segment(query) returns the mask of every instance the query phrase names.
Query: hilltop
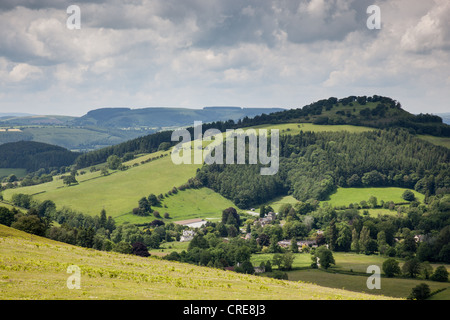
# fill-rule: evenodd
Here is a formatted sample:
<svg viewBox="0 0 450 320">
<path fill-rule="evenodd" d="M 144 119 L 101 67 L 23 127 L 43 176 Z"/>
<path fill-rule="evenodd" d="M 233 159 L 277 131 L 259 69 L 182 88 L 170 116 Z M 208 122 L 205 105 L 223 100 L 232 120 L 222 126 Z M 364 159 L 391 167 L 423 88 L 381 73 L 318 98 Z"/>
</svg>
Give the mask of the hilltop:
<svg viewBox="0 0 450 320">
<path fill-rule="evenodd" d="M 188 300 L 212 299 L 227 300 L 241 299 L 248 300 L 334 299 L 383 300 L 392 298 L 323 287 L 307 283 L 280 280 L 236 273 L 222 270 L 163 260 L 153 257 L 146 258 L 130 255 L 88 249 L 53 241 L 0 225 L 0 292 L 2 299 L 80 299 L 84 300 L 115 299 Z M 81 289 L 68 289 L 66 284 L 69 276 L 66 269 L 73 264 L 81 268 Z"/>
</svg>

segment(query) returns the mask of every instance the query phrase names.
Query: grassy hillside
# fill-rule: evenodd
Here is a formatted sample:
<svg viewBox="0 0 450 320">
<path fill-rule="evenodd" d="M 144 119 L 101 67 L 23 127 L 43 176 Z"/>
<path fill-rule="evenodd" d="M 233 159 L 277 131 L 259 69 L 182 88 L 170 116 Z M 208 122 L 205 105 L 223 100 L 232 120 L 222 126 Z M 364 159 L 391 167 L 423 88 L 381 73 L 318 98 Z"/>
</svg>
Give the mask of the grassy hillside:
<svg viewBox="0 0 450 320">
<path fill-rule="evenodd" d="M 283 299 L 389 299 L 389 298 L 324 287 L 300 282 L 284 281 L 261 277 L 240 274 L 222 270 L 166 261 L 151 257 L 147 258 L 92 250 L 60 243 L 28 234 L 0 225 L 0 296 L 4 299 L 79 299 L 87 300 L 116 299 L 190 300 L 201 299 L 249 299 L 254 300 Z M 67 289 L 68 276 L 67 267 L 75 265 L 81 269 L 81 289 Z"/>
<path fill-rule="evenodd" d="M 105 177 L 98 171 L 90 172 L 89 168 L 78 170 L 87 172 L 77 177 L 79 184 L 68 187 L 57 177 L 51 182 L 43 184 L 16 189 L 11 189 L 4 191 L 4 198 L 9 201 L 14 193 L 32 194 L 37 201 L 52 200 L 59 208 L 64 206 L 91 215 L 98 215 L 103 208 L 119 223 L 125 222 L 142 223 L 150 221 L 154 217 L 139 217 L 131 214 L 132 208 L 136 207 L 139 199 L 152 193 L 157 194 L 164 194 L 175 186 L 179 186 L 195 175 L 197 169 L 201 165 L 173 165 L 169 152 L 157 152 L 139 157 L 126 163 L 132 167 L 125 171 L 116 171 Z M 167 211 L 174 220 L 181 220 L 200 217 L 206 217 L 210 218 L 219 217 L 223 209 L 235 204 L 209 189 L 205 188 L 198 190 L 187 190 L 164 199 L 162 208 L 155 207 L 162 215 Z M 360 132 L 374 129 L 344 125 L 338 126 L 315 125 L 310 123 L 292 123 L 291 124 L 265 125 L 252 127 L 256 129 L 279 129 L 282 134 L 293 134 L 301 131 L 340 131 L 345 130 L 353 132 Z M 156 157 L 164 153 L 168 156 L 144 164 L 140 163 L 152 157 Z M 133 167 L 134 163 L 140 166 Z"/>
<path fill-rule="evenodd" d="M 9 200 L 14 193 L 22 193 L 34 195 L 35 200 L 53 200 L 58 207 L 64 206 L 91 215 L 97 215 L 104 208 L 108 214 L 114 218 L 125 213 L 131 212 L 132 208 L 137 207 L 139 199 L 152 193 L 158 194 L 167 192 L 173 188 L 181 185 L 194 175 L 199 165 L 176 165 L 172 163 L 170 155 L 162 158 L 133 167 L 125 171 L 115 171 L 106 176 L 102 176 L 100 172 L 88 172 L 77 177 L 79 184 L 66 187 L 60 178 L 48 183 L 16 189 L 9 189 L 4 192 L 4 199 Z M 144 156 L 127 163 L 128 165 L 162 154 L 159 152 L 151 155 Z"/>
<path fill-rule="evenodd" d="M 243 128 L 244 130 L 252 128 L 253 129 L 279 129 L 281 134 L 297 134 L 301 131 L 322 132 L 334 132 L 347 131 L 352 133 L 356 133 L 370 131 L 376 129 L 362 126 L 342 125 L 324 125 L 302 122 L 299 123 L 270 124 L 265 124 Z"/>
<path fill-rule="evenodd" d="M 406 201 L 401 198 L 403 192 L 408 189 L 403 188 L 389 187 L 383 188 L 338 188 L 337 192 L 331 195 L 328 203 L 333 206 L 347 206 L 351 203 L 358 203 L 363 200 L 367 201 L 371 196 L 375 196 L 378 200 L 378 204 L 382 199 L 385 202 L 392 201 L 395 203 L 402 203 Z M 411 190 L 415 195 L 419 202 L 423 202 L 425 196 L 413 190 Z"/>
<path fill-rule="evenodd" d="M 208 188 L 203 188 L 199 189 L 188 189 L 183 191 L 179 191 L 178 193 L 163 199 L 161 206 L 152 208 L 157 211 L 163 216 L 164 213 L 169 213 L 171 219 L 165 219 L 166 222 L 173 221 L 184 220 L 198 218 L 217 219 L 221 218 L 223 209 L 234 206 L 233 202 L 223 197 L 219 194 Z M 148 222 L 154 219 L 153 216 L 147 217 L 141 217 L 134 215 L 131 212 L 126 214 L 115 217 L 115 221 L 120 224 L 124 222 L 137 223 L 143 223 Z"/>
<path fill-rule="evenodd" d="M 419 135 L 417 136 L 421 139 L 429 142 L 436 145 L 445 147 L 450 149 L 450 138 L 448 137 L 439 137 L 428 135 Z"/>
</svg>

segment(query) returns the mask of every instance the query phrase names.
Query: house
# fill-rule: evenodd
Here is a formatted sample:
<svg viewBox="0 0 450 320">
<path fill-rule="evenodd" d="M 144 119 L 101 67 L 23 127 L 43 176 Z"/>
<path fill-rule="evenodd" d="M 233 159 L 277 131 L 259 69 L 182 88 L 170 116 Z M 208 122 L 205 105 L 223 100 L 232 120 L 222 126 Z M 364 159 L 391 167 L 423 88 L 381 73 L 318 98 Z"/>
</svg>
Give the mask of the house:
<svg viewBox="0 0 450 320">
<path fill-rule="evenodd" d="M 254 267 L 254 273 L 256 274 L 260 273 L 264 273 L 265 271 L 265 267 Z"/>
<path fill-rule="evenodd" d="M 183 230 L 183 233 L 181 237 L 180 238 L 180 242 L 184 242 L 191 241 L 193 238 L 195 234 L 196 233 L 192 230 Z"/>
<path fill-rule="evenodd" d="M 301 251 L 303 246 L 313 247 L 317 247 L 317 242 L 314 240 L 299 240 L 301 241 L 297 241 L 298 250 Z M 282 240 L 278 242 L 279 247 L 288 248 L 291 246 L 291 240 Z"/>
<path fill-rule="evenodd" d="M 253 223 L 255 224 L 260 223 L 261 227 L 263 227 L 268 224 L 269 224 L 276 219 L 276 213 L 272 212 L 269 212 L 269 213 L 264 216 L 266 217 L 260 218 Z"/>
<path fill-rule="evenodd" d="M 419 234 L 420 235 L 415 235 L 414 238 L 415 242 L 423 242 L 425 239 L 425 235 Z"/>
</svg>

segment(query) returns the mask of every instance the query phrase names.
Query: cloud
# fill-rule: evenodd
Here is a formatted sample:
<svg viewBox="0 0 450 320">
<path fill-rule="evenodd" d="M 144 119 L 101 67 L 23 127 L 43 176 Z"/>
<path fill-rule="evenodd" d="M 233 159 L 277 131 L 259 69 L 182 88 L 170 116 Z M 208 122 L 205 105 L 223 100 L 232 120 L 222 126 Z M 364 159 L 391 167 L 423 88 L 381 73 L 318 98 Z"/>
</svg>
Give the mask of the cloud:
<svg viewBox="0 0 450 320">
<path fill-rule="evenodd" d="M 12 108 L 27 112 L 31 101 L 45 113 L 84 113 L 91 109 L 106 106 L 136 106 L 165 105 L 199 107 L 206 105 L 232 105 L 296 107 L 331 96 L 341 97 L 356 94 L 385 94 L 403 102 L 403 106 L 414 112 L 421 112 L 431 101 L 437 111 L 445 111 L 450 66 L 449 48 L 450 42 L 449 1 L 388 0 L 188 0 L 78 1 L 81 11 L 81 30 L 66 29 L 66 3 L 54 0 L 34 1 L 30 0 L 6 1 L 0 3 L 0 76 L 2 103 L 1 108 Z M 367 30 L 367 7 L 372 4 L 380 5 L 382 15 L 382 30 Z"/>
</svg>

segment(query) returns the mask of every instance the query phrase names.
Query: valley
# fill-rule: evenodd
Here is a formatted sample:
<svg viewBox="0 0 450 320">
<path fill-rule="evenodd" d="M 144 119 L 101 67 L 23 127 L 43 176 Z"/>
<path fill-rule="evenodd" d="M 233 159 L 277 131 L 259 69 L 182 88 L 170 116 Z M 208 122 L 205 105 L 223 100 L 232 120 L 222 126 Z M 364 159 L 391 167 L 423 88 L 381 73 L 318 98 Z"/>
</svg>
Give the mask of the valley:
<svg viewBox="0 0 450 320">
<path fill-rule="evenodd" d="M 22 168 L 0 168 L 3 178 L 0 202 L 0 222 L 9 227 L 0 226 L 0 249 L 2 253 L 0 289 L 6 298 L 43 299 L 211 299 L 261 299 L 266 292 L 274 299 L 282 295 L 284 299 L 407 299 L 413 288 L 421 283 L 428 284 L 432 294 L 428 299 L 449 300 L 448 280 L 442 282 L 428 279 L 442 266 L 449 272 L 449 160 L 448 137 L 412 134 L 402 127 L 387 127 L 386 115 L 407 117 L 413 124 L 415 120 L 393 105 L 381 108 L 376 102 L 348 105 L 345 100 L 336 104 L 325 101 L 297 110 L 284 111 L 242 119 L 237 122 L 217 122 L 205 125 L 204 131 L 216 125 L 223 132 L 228 128 L 257 129 L 278 129 L 280 133 L 280 172 L 273 176 L 259 176 L 259 165 L 230 165 L 174 164 L 171 158 L 170 132 L 160 132 L 78 155 L 66 152 L 67 157 L 78 156 L 72 165 L 49 168 L 30 173 Z M 382 266 L 389 258 L 395 259 L 401 270 L 391 277 L 382 270 L 382 291 L 371 291 L 366 286 L 368 265 Z M 69 265 L 69 260 L 80 266 L 87 283 L 80 292 L 58 287 L 67 275 L 57 273 Z M 325 247 L 336 260 L 325 268 L 314 266 L 314 258 Z M 189 228 L 176 222 L 201 218 L 205 223 L 201 228 Z M 419 263 L 418 271 L 409 277 L 406 267 L 413 260 Z M 51 156 L 45 153 L 50 146 L 42 145 L 39 157 L 45 163 Z M 48 279 L 44 288 L 40 288 L 38 267 Z M 272 264 L 268 271 L 255 275 L 256 268 L 266 266 Z M 13 259 L 10 252 L 13 246 L 19 248 L 20 255 Z M 19 281 L 28 281 L 27 290 L 18 289 Z M 289 245 L 293 240 L 305 242 L 296 249 Z M 324 113 L 316 114 L 319 105 Z M 420 130 L 433 131 L 424 125 Z M 305 110 L 312 113 L 298 115 Z M 191 280 L 183 280 L 188 273 Z"/>
</svg>

